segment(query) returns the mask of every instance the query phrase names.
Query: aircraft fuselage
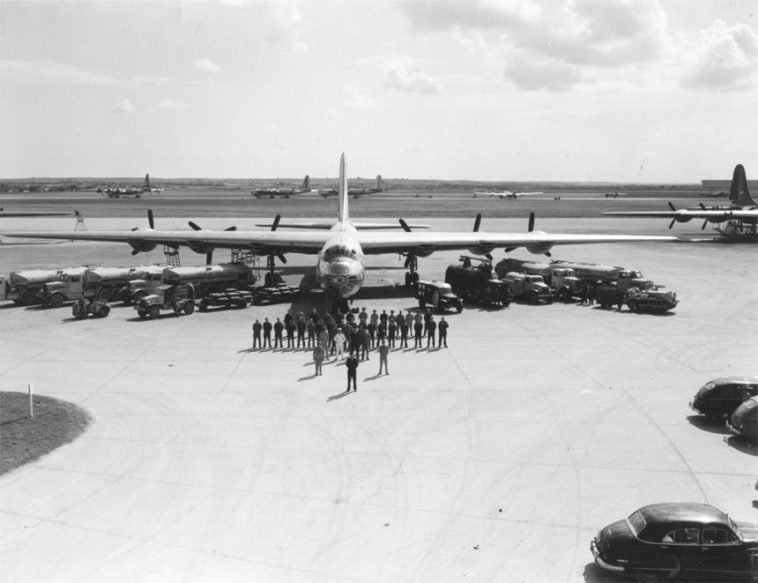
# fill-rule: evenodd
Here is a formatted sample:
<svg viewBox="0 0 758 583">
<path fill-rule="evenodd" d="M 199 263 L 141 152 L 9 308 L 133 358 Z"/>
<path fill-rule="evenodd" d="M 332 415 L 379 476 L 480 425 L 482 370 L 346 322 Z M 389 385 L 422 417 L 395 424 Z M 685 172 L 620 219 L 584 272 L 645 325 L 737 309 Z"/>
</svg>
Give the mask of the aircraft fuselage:
<svg viewBox="0 0 758 583">
<path fill-rule="evenodd" d="M 320 286 L 327 294 L 345 299 L 355 295 L 362 286 L 365 277 L 364 254 L 356 236 L 356 229 L 352 225 L 340 221 L 333 226 L 330 235 L 318 255 L 318 260 L 316 268 L 316 276 Z"/>
</svg>

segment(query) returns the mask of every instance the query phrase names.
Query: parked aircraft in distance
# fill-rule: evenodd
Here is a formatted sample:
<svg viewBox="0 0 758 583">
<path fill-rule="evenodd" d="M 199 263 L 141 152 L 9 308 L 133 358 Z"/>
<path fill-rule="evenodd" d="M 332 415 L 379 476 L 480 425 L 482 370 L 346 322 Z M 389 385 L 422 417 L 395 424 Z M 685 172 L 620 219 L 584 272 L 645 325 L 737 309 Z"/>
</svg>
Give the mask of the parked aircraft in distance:
<svg viewBox="0 0 758 583">
<path fill-rule="evenodd" d="M 288 198 L 292 196 L 310 192 L 312 191 L 310 179 L 309 175 L 306 175 L 303 182 L 302 186 L 299 188 L 294 187 L 290 188 L 264 188 L 253 190 L 250 193 L 257 198 L 270 198 L 281 197 Z"/>
<path fill-rule="evenodd" d="M 285 253 L 316 254 L 316 279 L 330 301 L 343 305 L 361 289 L 365 275 L 365 255 L 400 254 L 406 257 L 406 285 L 418 280 L 417 257 L 426 257 L 436 251 L 465 250 L 478 255 L 489 255 L 496 247 L 503 247 L 506 252 L 522 247 L 535 254 L 547 254 L 554 245 L 641 241 L 673 241 L 676 237 L 624 235 L 554 234 L 530 230 L 523 233 L 485 233 L 478 230 L 481 217 L 477 217 L 472 232 L 417 232 L 401 218 L 399 223 L 404 233 L 381 232 L 377 229 L 397 228 L 397 224 L 367 223 L 350 220 L 348 209 L 348 191 L 344 153 L 340 161 L 338 206 L 336 222 L 317 222 L 282 224 L 278 215 L 271 225 L 256 225 L 271 227 L 266 231 L 218 231 L 202 229 L 187 231 L 95 231 L 76 233 L 50 232 L 8 233 L 9 237 L 77 239 L 129 243 L 134 253 L 153 250 L 159 244 L 173 247 L 186 246 L 198 253 L 211 253 L 215 248 L 244 249 L 260 256 L 268 256 L 268 268 L 273 274 L 275 257 L 286 263 Z M 315 229 L 320 232 L 280 232 L 279 227 L 302 229 Z"/>
<path fill-rule="evenodd" d="M 541 191 L 535 192 L 515 192 L 508 190 L 501 191 L 475 191 L 473 195 L 474 198 L 485 197 L 516 200 L 515 199 L 525 196 L 540 195 L 545 194 Z"/>
<path fill-rule="evenodd" d="M 140 199 L 143 193 L 154 192 L 159 192 L 163 190 L 162 188 L 158 189 L 151 188 L 149 180 L 149 174 L 146 174 L 143 183 L 141 187 L 98 188 L 97 193 L 108 195 L 108 198 L 119 198 L 129 196 L 133 196 Z"/>
<path fill-rule="evenodd" d="M 727 207 L 706 208 L 701 202 L 699 210 L 678 209 L 669 201 L 670 211 L 630 211 L 604 212 L 603 214 L 612 216 L 651 217 L 670 218 L 669 230 L 678 222 L 683 223 L 695 219 L 704 219 L 701 230 L 710 222 L 717 226 L 713 227 L 726 239 L 758 240 L 756 228 L 758 223 L 758 204 L 749 193 L 745 171 L 743 165 L 739 164 L 734 169 L 729 198 L 733 205 Z"/>
<path fill-rule="evenodd" d="M 718 192 L 701 193 L 697 196 L 703 197 L 710 198 L 728 198 L 729 194 L 728 192 L 724 191 L 720 191 Z"/>
<path fill-rule="evenodd" d="M 384 192 L 385 190 L 383 180 L 381 175 L 377 175 L 376 180 L 376 187 L 372 188 L 349 189 L 348 194 L 356 198 L 365 195 L 369 195 Z M 325 198 L 338 195 L 338 188 L 332 188 L 330 189 L 321 189 L 317 191 L 319 195 Z"/>
<path fill-rule="evenodd" d="M 0 207 L 0 218 L 33 217 L 42 217 L 65 216 L 69 216 L 73 214 L 70 212 L 56 212 L 34 211 L 6 211 Z M 73 212 L 78 215 L 77 211 Z"/>
</svg>

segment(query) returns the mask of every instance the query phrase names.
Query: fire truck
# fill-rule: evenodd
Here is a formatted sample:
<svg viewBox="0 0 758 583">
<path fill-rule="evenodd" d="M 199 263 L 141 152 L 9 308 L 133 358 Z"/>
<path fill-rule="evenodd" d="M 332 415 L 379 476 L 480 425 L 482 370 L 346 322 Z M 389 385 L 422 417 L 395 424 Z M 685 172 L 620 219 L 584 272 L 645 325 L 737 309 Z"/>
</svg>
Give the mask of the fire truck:
<svg viewBox="0 0 758 583">
<path fill-rule="evenodd" d="M 493 272 L 491 261 L 477 257 L 463 255 L 459 258 L 462 264 L 448 266 L 445 275 L 445 282 L 449 284 L 457 295 L 468 301 L 473 301 L 487 307 L 508 306 L 513 298 L 513 294 L 509 285 L 503 280 L 497 277 Z M 472 265 L 472 261 L 478 261 L 479 265 Z"/>
</svg>

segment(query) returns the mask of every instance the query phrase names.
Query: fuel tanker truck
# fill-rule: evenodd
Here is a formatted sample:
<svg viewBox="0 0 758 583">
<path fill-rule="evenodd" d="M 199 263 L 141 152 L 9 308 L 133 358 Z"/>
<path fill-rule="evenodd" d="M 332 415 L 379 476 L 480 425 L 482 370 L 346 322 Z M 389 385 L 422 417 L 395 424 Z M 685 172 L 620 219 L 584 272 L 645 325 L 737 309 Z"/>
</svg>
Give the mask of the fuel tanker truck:
<svg viewBox="0 0 758 583">
<path fill-rule="evenodd" d="M 8 279 L 4 281 L 4 299 L 11 300 L 19 305 L 26 306 L 42 303 L 42 290 L 45 284 L 49 282 L 58 281 L 63 274 L 79 273 L 85 269 L 84 267 L 73 267 L 62 269 L 40 269 L 11 272 Z"/>
<path fill-rule="evenodd" d="M 231 287 L 238 290 L 253 291 L 253 286 L 256 280 L 255 274 L 249 266 L 241 263 L 224 263 L 226 264 L 209 265 L 190 267 L 168 267 L 163 270 L 163 284 L 172 285 L 180 283 L 191 283 L 194 289 L 194 299 L 200 299 L 209 293 L 218 292 Z"/>
<path fill-rule="evenodd" d="M 507 307 L 513 299 L 513 294 L 509 285 L 493 273 L 492 262 L 478 257 L 466 256 L 460 256 L 461 265 L 449 265 L 445 274 L 445 282 L 451 285 L 453 291 L 460 297 L 467 301 L 472 301 L 487 307 Z M 479 261 L 478 265 L 472 265 L 472 261 Z"/>
</svg>

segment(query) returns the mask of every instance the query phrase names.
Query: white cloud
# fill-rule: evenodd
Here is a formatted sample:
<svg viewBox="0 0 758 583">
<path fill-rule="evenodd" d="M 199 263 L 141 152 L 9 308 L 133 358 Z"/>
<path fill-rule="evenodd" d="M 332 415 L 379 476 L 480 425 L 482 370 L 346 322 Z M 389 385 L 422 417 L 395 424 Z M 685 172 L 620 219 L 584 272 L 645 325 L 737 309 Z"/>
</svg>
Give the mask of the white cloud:
<svg viewBox="0 0 758 583">
<path fill-rule="evenodd" d="M 220 70 L 220 67 L 213 61 L 209 58 L 205 57 L 194 62 L 194 66 L 204 71 L 209 72 L 216 72 Z"/>
<path fill-rule="evenodd" d="M 679 82 L 682 87 L 689 89 L 743 90 L 755 88 L 758 83 L 758 36 L 748 25 L 738 24 L 730 27 L 723 20 L 716 20 L 710 27 L 698 35 L 697 44 L 692 52 L 693 60 L 687 67 Z"/>
<path fill-rule="evenodd" d="M 374 106 L 374 102 L 371 98 L 351 87 L 346 85 L 342 88 L 347 100 L 347 104 L 351 107 L 359 109 L 369 109 Z"/>
<path fill-rule="evenodd" d="M 0 74 L 3 81 L 14 81 L 30 83 L 44 83 L 104 87 L 111 87 L 124 84 L 123 80 L 115 76 L 105 73 L 51 60 L 29 61 L 2 59 L 0 63 Z"/>
<path fill-rule="evenodd" d="M 409 59 L 401 59 L 394 62 L 385 64 L 383 68 L 385 73 L 385 86 L 405 92 L 413 92 L 430 94 L 439 92 L 438 80 L 425 73 L 418 71 Z"/>
<path fill-rule="evenodd" d="M 129 99 L 123 99 L 116 104 L 113 108 L 112 113 L 117 114 L 125 114 L 127 115 L 132 114 L 137 110 L 130 101 Z"/>
<path fill-rule="evenodd" d="M 170 98 L 162 100 L 157 107 L 164 109 L 173 110 L 183 109 L 187 107 L 185 103 L 177 101 Z"/>
</svg>

